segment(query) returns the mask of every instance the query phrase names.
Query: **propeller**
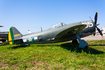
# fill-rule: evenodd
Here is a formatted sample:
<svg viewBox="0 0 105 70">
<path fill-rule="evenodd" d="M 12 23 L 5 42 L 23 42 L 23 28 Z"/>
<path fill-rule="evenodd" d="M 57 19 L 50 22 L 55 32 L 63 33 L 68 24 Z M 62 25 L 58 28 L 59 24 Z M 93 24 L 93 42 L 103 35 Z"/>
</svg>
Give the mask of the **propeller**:
<svg viewBox="0 0 105 70">
<path fill-rule="evenodd" d="M 97 23 L 98 13 L 97 10 L 94 18 L 95 22 L 94 20 L 95 26 L 96 27 L 95 32 L 96 30 L 96 28 L 102 37 L 103 37 L 103 35 L 101 31 L 97 26 Z M 94 37 L 95 35 L 97 33 L 94 33 Z"/>
</svg>

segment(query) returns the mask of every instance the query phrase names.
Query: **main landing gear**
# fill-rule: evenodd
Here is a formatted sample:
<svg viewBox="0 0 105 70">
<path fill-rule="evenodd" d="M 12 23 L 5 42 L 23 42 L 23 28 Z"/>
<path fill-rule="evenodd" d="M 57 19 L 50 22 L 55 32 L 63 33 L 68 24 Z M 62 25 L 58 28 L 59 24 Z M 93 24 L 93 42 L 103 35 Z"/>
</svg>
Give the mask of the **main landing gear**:
<svg viewBox="0 0 105 70">
<path fill-rule="evenodd" d="M 88 44 L 85 40 L 81 40 L 80 36 L 77 34 L 76 37 L 78 38 L 76 39 L 71 41 L 73 42 L 71 43 L 76 44 L 78 44 L 78 42 L 79 41 L 80 42 L 79 47 L 79 48 L 83 48 L 83 49 L 87 47 L 88 45 Z M 78 39 L 78 40 L 77 42 L 77 40 Z"/>
<path fill-rule="evenodd" d="M 78 43 L 77 39 L 73 40 L 72 39 L 72 44 L 78 44 Z"/>
<path fill-rule="evenodd" d="M 77 34 L 76 36 L 79 42 L 80 42 L 79 47 L 80 48 L 85 48 L 89 45 L 88 44 L 85 40 L 81 40 L 80 36 Z"/>
</svg>

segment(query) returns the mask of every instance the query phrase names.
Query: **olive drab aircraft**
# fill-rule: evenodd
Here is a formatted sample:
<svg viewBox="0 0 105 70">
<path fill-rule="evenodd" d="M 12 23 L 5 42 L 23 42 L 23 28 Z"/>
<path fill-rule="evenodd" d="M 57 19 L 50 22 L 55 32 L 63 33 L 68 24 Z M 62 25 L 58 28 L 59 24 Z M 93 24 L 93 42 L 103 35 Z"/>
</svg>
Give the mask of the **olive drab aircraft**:
<svg viewBox="0 0 105 70">
<path fill-rule="evenodd" d="M 55 25 L 51 28 L 47 29 L 49 30 L 42 31 L 41 29 L 41 32 L 37 32 L 24 35 L 23 35 L 14 27 L 12 27 L 10 28 L 8 37 L 9 39 L 9 44 L 19 44 L 24 45 L 32 43 L 36 43 L 40 44 L 45 43 L 55 43 L 68 41 L 72 40 L 72 43 L 76 43 L 79 42 L 79 48 L 85 48 L 88 44 L 85 40 L 81 40 L 82 37 L 85 37 L 93 34 L 94 36 L 95 34 L 96 28 L 102 37 L 103 36 L 102 32 L 100 30 L 97 26 L 97 17 L 98 13 L 97 11 L 94 18 L 94 22 L 93 20 L 85 21 L 78 22 L 69 24 L 60 23 Z"/>
<path fill-rule="evenodd" d="M 8 31 L 4 32 L 0 32 L 0 41 L 5 42 L 6 42 L 7 39 L 8 41 Z M 0 27 L 4 27 L 2 26 L 0 25 Z"/>
</svg>

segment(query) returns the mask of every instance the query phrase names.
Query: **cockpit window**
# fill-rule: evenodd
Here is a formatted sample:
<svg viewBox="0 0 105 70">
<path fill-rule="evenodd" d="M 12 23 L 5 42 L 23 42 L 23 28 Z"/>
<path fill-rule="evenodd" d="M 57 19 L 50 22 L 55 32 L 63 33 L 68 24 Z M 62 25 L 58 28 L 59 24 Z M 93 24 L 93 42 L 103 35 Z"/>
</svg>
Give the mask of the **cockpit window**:
<svg viewBox="0 0 105 70">
<path fill-rule="evenodd" d="M 52 29 L 53 28 L 54 28 L 66 25 L 67 24 L 61 23 L 60 23 L 53 25 Z"/>
</svg>

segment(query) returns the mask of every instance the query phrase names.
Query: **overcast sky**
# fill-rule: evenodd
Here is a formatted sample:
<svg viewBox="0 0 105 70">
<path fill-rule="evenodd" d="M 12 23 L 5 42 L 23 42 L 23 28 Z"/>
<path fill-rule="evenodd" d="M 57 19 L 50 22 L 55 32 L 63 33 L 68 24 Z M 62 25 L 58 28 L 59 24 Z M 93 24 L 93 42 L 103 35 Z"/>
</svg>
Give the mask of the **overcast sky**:
<svg viewBox="0 0 105 70">
<path fill-rule="evenodd" d="M 101 24 L 97 27 L 100 27 L 98 28 L 105 27 L 105 21 L 104 23 L 105 17 L 105 0 L 0 0 L 0 25 L 5 26 L 1 28 L 0 27 L 0 31 L 9 31 L 9 28 L 12 26 L 16 27 L 22 34 L 27 34 L 29 29 L 32 32 L 36 32 L 41 30 L 40 28 L 41 26 L 43 30 L 49 29 L 51 27 L 55 24 L 63 22 L 63 23 L 68 24 L 76 22 L 85 21 L 90 20 L 89 15 L 94 21 L 94 17 L 97 10 L 98 12 L 98 23 Z"/>
</svg>

